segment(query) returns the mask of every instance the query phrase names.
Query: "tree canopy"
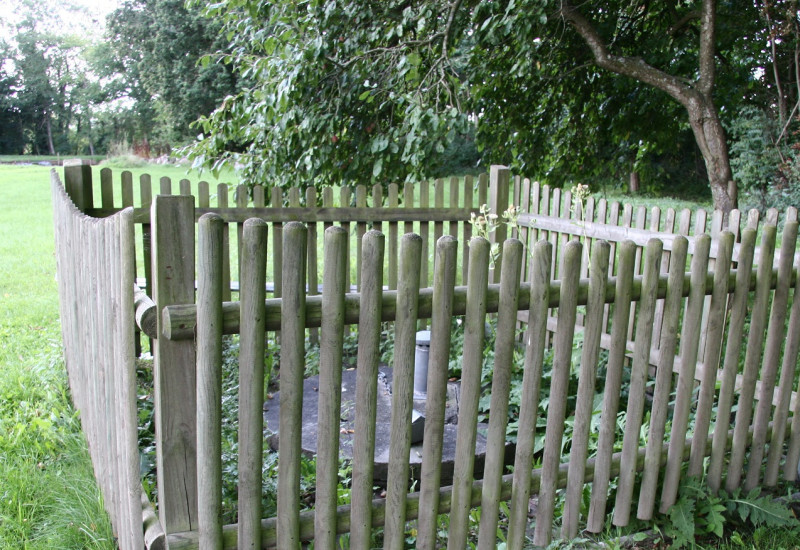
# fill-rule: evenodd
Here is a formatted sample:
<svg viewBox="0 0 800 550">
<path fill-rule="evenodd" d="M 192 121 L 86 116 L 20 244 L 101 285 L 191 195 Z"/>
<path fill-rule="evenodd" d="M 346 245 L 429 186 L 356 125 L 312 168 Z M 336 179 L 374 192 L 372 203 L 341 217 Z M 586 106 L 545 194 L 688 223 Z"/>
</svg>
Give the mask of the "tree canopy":
<svg viewBox="0 0 800 550">
<path fill-rule="evenodd" d="M 221 0 L 215 3 L 175 0 L 126 0 L 110 15 L 103 39 L 57 25 L 53 12 L 78 9 L 66 2 L 15 0 L 17 16 L 1 21 L 5 39 L 0 45 L 0 112 L 2 152 L 105 152 L 124 142 L 163 145 L 163 149 L 194 142 L 189 151 L 196 167 L 234 166 L 246 180 L 270 185 L 388 183 L 454 173 L 448 159 L 460 155 L 472 170 L 476 162 L 509 164 L 520 173 L 555 185 L 642 180 L 645 186 L 694 188 L 712 195 L 717 206 L 727 210 L 737 202 L 735 178 L 748 197 L 788 200 L 800 186 L 795 127 L 798 120 L 800 47 L 797 0 L 688 0 L 660 2 L 645 0 L 574 4 L 567 0 L 364 0 L 280 0 Z"/>
<path fill-rule="evenodd" d="M 230 162 L 245 166 L 246 177 L 281 182 L 298 178 L 308 181 L 387 181 L 425 176 L 447 145 L 474 126 L 486 161 L 506 163 L 559 184 L 617 170 L 645 171 L 657 156 L 684 156 L 690 144 L 701 159 L 717 205 L 729 210 L 736 198 L 728 195 L 728 182 L 732 180 L 719 108 L 735 112 L 753 75 L 752 56 L 733 27 L 758 18 L 756 6 L 737 2 L 615 2 L 576 6 L 562 0 L 348 2 L 224 0 L 208 7 L 207 15 L 224 22 L 231 42 L 223 58 L 252 83 L 201 123 L 204 139 L 193 149 L 196 163 L 216 167 Z"/>
</svg>

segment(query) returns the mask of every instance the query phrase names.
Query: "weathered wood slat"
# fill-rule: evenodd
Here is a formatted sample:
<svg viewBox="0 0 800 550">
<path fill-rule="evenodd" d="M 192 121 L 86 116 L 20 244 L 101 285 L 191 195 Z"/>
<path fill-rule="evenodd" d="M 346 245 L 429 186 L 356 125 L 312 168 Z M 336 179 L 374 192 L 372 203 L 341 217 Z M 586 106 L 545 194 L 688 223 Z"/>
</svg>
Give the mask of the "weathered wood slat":
<svg viewBox="0 0 800 550">
<path fill-rule="evenodd" d="M 397 279 L 398 237 L 398 223 L 390 220 L 389 225 L 387 241 L 387 265 L 388 285 L 389 289 L 397 289 Z M 397 184 L 390 184 L 388 190 L 388 207 L 396 210 L 399 206 L 399 199 L 398 195 L 399 191 Z"/>
<path fill-rule="evenodd" d="M 731 299 L 727 337 L 719 394 L 717 402 L 717 415 L 714 428 L 712 451 L 707 472 L 707 481 L 711 490 L 716 491 L 720 488 L 724 457 L 725 439 L 730 423 L 730 415 L 737 376 L 740 351 L 743 339 L 743 331 L 747 313 L 750 282 L 751 281 L 753 256 L 756 238 L 756 230 L 747 227 L 742 233 L 740 253 L 734 292 Z"/>
<path fill-rule="evenodd" d="M 761 361 L 760 392 L 753 422 L 754 428 L 754 436 L 748 460 L 748 468 L 744 486 L 745 490 L 751 490 L 759 484 L 766 442 L 765 427 L 772 417 L 773 394 L 778 371 L 781 352 L 785 340 L 786 328 L 786 317 L 791 279 L 791 273 L 798 232 L 798 224 L 794 222 L 787 222 L 782 233 L 781 248 L 779 259 L 778 281 L 773 294 L 767 334 L 766 347 Z"/>
<path fill-rule="evenodd" d="M 380 312 L 382 285 L 382 269 L 385 245 L 383 234 L 370 230 L 365 236 L 362 246 L 362 266 L 360 299 L 363 305 L 358 328 L 359 342 L 357 360 L 356 404 L 361 405 L 356 407 L 355 429 L 353 445 L 353 473 L 351 489 L 351 548 L 357 550 L 368 549 L 371 542 L 374 456 L 376 430 L 378 365 L 380 360 L 381 316 Z"/>
<path fill-rule="evenodd" d="M 664 441 L 665 428 L 671 396 L 673 371 L 676 355 L 678 330 L 683 301 L 682 289 L 688 248 L 688 241 L 684 236 L 675 240 L 675 246 L 671 256 L 672 265 L 670 266 L 667 293 L 664 303 L 658 358 L 658 362 L 646 451 L 645 464 L 639 495 L 637 518 L 647 520 L 652 518 L 657 493 L 656 489 L 660 472 L 659 464 Z"/>
<path fill-rule="evenodd" d="M 708 314 L 704 305 L 704 314 L 707 318 L 704 327 L 705 332 L 700 338 L 706 343 L 700 387 L 695 412 L 694 434 L 698 434 L 696 441 L 705 440 L 708 434 L 719 369 L 720 357 L 724 334 L 728 296 L 728 283 L 730 276 L 731 261 L 734 241 L 732 232 L 718 233 L 718 255 L 715 261 L 714 269 L 715 273 L 711 296 L 706 296 L 705 302 L 708 306 Z M 691 452 L 690 464 L 686 474 L 690 476 L 700 476 L 703 472 L 703 465 L 705 458 L 704 446 L 699 444 Z M 718 223 L 721 227 L 721 218 Z"/>
<path fill-rule="evenodd" d="M 155 402 L 160 414 L 156 416 L 157 465 L 159 498 L 159 510 L 162 526 L 167 534 L 190 529 L 197 525 L 196 450 L 196 370 L 190 367 L 196 363 L 194 341 L 171 341 L 160 337 L 155 342 L 154 364 Z M 193 303 L 195 298 L 194 285 L 195 249 L 194 205 L 190 197 L 157 196 L 153 203 L 153 242 L 157 244 L 153 252 L 153 271 L 155 275 L 154 300 L 160 310 L 174 303 Z M 159 318 L 159 335 L 165 331 Z"/>
<path fill-rule="evenodd" d="M 451 343 L 451 323 L 455 282 L 457 267 L 457 241 L 451 237 L 444 237 L 437 242 L 433 290 L 433 307 L 431 323 L 431 342 L 428 361 L 427 394 L 423 443 L 423 457 L 421 469 L 420 508 L 418 531 L 418 542 L 421 547 L 434 548 L 436 539 L 437 519 L 438 514 L 442 461 L 442 446 L 444 431 L 449 359 Z"/>
<path fill-rule="evenodd" d="M 587 459 L 590 430 L 593 412 L 597 365 L 600 348 L 600 338 L 602 330 L 602 318 L 605 301 L 604 294 L 608 276 L 608 266 L 610 250 L 609 244 L 605 241 L 595 243 L 592 253 L 590 273 L 589 299 L 586 308 L 586 318 L 578 388 L 576 399 L 575 421 L 573 427 L 573 439 L 569 459 L 569 470 L 568 483 L 566 492 L 561 534 L 563 538 L 573 538 L 577 535 L 582 493 L 584 486 L 584 465 Z"/>
<path fill-rule="evenodd" d="M 508 547 L 513 550 L 520 550 L 523 545 L 528 522 L 528 505 L 531 493 L 531 471 L 529 467 L 533 460 L 539 400 L 547 325 L 547 309 L 552 257 L 552 244 L 543 240 L 535 244 L 530 269 L 532 289 L 529 309 L 530 321 L 526 335 L 526 344 L 520 408 L 520 425 L 531 428 L 519 431 L 514 463 L 513 488 L 511 496 L 508 541 Z"/>
<path fill-rule="evenodd" d="M 430 225 L 429 221 L 437 221 L 427 219 L 421 220 L 419 224 L 419 234 L 421 238 L 421 260 L 419 264 L 420 272 L 420 288 L 428 288 L 428 259 L 430 251 Z M 429 183 L 426 179 L 419 183 L 419 202 L 420 208 L 427 208 L 430 206 Z"/>
<path fill-rule="evenodd" d="M 755 298 L 752 306 L 743 375 L 743 385 L 739 394 L 735 423 L 735 434 L 734 445 L 729 458 L 728 473 L 725 486 L 727 491 L 731 492 L 740 485 L 746 450 L 743 435 L 750 425 L 755 389 L 755 383 L 757 379 L 769 303 L 770 285 L 767 284 L 769 270 L 772 264 L 776 238 L 776 229 L 774 225 L 764 225 L 761 238 L 761 262 L 758 267 Z"/>
<path fill-rule="evenodd" d="M 448 550 L 465 549 L 468 529 L 468 517 L 471 504 L 471 491 L 473 474 L 478 404 L 481 392 L 480 382 L 485 334 L 486 300 L 490 254 L 490 243 L 482 237 L 473 237 L 470 243 L 470 264 L 469 268 L 466 313 L 464 328 L 462 373 L 453 479 L 453 493 L 448 538 Z"/>
<path fill-rule="evenodd" d="M 318 222 L 307 223 L 308 234 L 307 251 L 308 255 L 307 282 L 308 295 L 316 295 L 320 293 L 319 265 L 318 258 Z M 306 205 L 317 205 L 317 195 L 316 190 L 312 185 L 306 189 L 305 196 Z M 309 330 L 309 342 L 313 345 L 319 344 L 319 332 L 315 329 Z"/>
<path fill-rule="evenodd" d="M 510 238 L 503 243 L 502 266 L 500 286 L 499 305 L 496 329 L 495 354 L 491 387 L 491 395 L 489 425 L 486 443 L 486 455 L 483 475 L 484 483 L 481 505 L 481 513 L 478 544 L 479 549 L 496 549 L 499 514 L 500 490 L 505 460 L 505 450 L 512 368 L 516 338 L 516 319 L 523 253 L 523 245 L 518 239 Z"/>
<path fill-rule="evenodd" d="M 406 501 L 409 467 L 408 459 L 411 445 L 411 419 L 413 399 L 414 358 L 416 338 L 417 308 L 420 282 L 419 269 L 422 252 L 422 238 L 413 234 L 405 234 L 401 240 L 398 300 L 398 317 L 395 323 L 395 350 L 393 368 L 393 382 L 390 427 L 390 442 L 386 494 L 386 512 L 384 536 L 384 549 L 389 550 L 400 550 L 404 547 L 406 515 Z"/>
<path fill-rule="evenodd" d="M 200 532 L 200 544 L 203 548 L 218 549 L 222 547 L 222 456 L 221 442 L 222 356 L 222 320 L 223 232 L 226 228 L 222 219 L 212 213 L 200 218 L 198 238 L 199 253 L 197 302 L 198 308 L 197 343 L 197 468 L 198 528 Z"/>
<path fill-rule="evenodd" d="M 272 254 L 273 275 L 274 289 L 274 296 L 279 299 L 283 294 L 283 252 L 284 248 L 283 239 L 283 223 L 272 223 L 272 237 L 273 241 Z M 280 187 L 272 187 L 270 200 L 273 208 L 283 208 L 283 195 Z M 257 212 L 252 212 L 251 216 L 257 216 L 265 220 L 269 218 Z"/>
<path fill-rule="evenodd" d="M 230 232 L 228 223 L 223 220 L 224 226 L 222 233 L 222 262 L 223 300 L 227 301 L 231 301 L 231 293 L 230 289 L 231 275 L 230 240 Z M 227 184 L 221 183 L 217 185 L 217 197 L 218 205 L 222 208 L 227 207 L 228 203 L 228 188 Z"/>
<path fill-rule="evenodd" d="M 469 253 L 469 245 L 472 235 L 472 224 L 468 222 L 471 218 L 467 217 L 462 225 L 462 243 L 461 262 L 462 266 L 461 281 L 462 286 L 468 284 L 468 271 L 469 265 L 468 261 Z M 464 210 L 473 211 L 473 206 L 474 186 L 472 176 L 465 176 L 464 193 Z"/>
<path fill-rule="evenodd" d="M 777 483 L 779 464 L 783 454 L 781 442 L 785 439 L 785 435 L 794 384 L 794 378 L 800 346 L 800 288 L 795 284 L 793 291 L 793 295 L 789 325 L 781 369 L 781 377 L 779 385 L 779 395 L 773 422 L 775 427 L 771 441 L 764 481 L 767 486 L 773 486 Z M 792 423 L 792 438 L 786 454 L 784 477 L 789 481 L 793 481 L 796 477 L 797 468 L 793 466 L 798 463 L 797 448 L 795 440 L 794 428 L 800 425 L 800 415 L 794 415 Z"/>
<path fill-rule="evenodd" d="M 639 436 L 645 404 L 645 389 L 648 373 L 656 295 L 661 256 L 663 250 L 661 241 L 654 239 L 648 242 L 644 262 L 644 276 L 638 317 L 635 321 L 636 327 L 635 345 L 628 391 L 628 402 L 623 439 L 622 471 L 619 477 L 613 519 L 614 526 L 626 526 L 629 520 L 634 481 L 633 477 L 636 452 L 639 445 Z"/>
<path fill-rule="evenodd" d="M 348 233 L 340 227 L 333 227 L 325 231 L 324 240 L 325 247 L 324 274 L 325 285 L 322 296 L 323 301 L 320 346 L 317 439 L 315 521 L 315 547 L 331 550 L 336 546 L 336 519 L 341 404 L 342 355 L 344 334 L 344 296 L 346 291 L 347 247 Z"/>
<path fill-rule="evenodd" d="M 677 494 L 681 472 L 681 464 L 678 458 L 683 456 L 683 450 L 695 383 L 695 372 L 698 358 L 699 344 L 706 284 L 709 253 L 711 238 L 702 234 L 697 240 L 691 265 L 691 288 L 683 318 L 680 357 L 682 367 L 676 385 L 676 394 L 669 445 L 668 462 L 664 478 L 661 497 L 660 511 L 664 513 L 674 504 Z M 670 463 L 669 458 L 679 462 Z M 678 442 L 679 437 L 685 437 Z"/>
<path fill-rule="evenodd" d="M 241 317 L 250 320 L 243 329 L 240 338 L 239 367 L 238 502 L 238 537 L 242 548 L 261 548 L 262 486 L 263 420 L 264 387 L 270 373 L 265 371 L 265 293 L 268 232 L 267 224 L 258 218 L 246 221 L 243 230 L 240 306 Z"/>
<path fill-rule="evenodd" d="M 283 301 L 294 314 L 281 317 L 281 364 L 279 430 L 281 436 L 279 442 L 278 505 L 277 526 L 278 548 L 297 548 L 300 541 L 300 473 L 302 414 L 302 393 L 305 352 L 305 309 L 306 229 L 301 223 L 291 222 L 282 229 L 283 242 L 282 247 L 285 252 L 283 267 L 284 274 Z"/>
<path fill-rule="evenodd" d="M 551 540 L 559 465 L 561 460 L 562 442 L 568 393 L 568 388 L 577 303 L 577 288 L 582 246 L 578 241 L 571 241 L 564 247 L 562 283 L 558 311 L 558 325 L 554 340 L 553 361 L 544 448 L 542 462 L 542 477 L 538 500 L 537 519 L 533 537 L 534 546 L 547 546 Z"/>
<path fill-rule="evenodd" d="M 511 177 L 511 172 L 507 167 L 494 165 L 490 168 L 489 178 L 490 182 L 489 184 L 491 193 L 489 197 L 489 206 L 491 211 L 501 219 L 502 214 L 509 208 L 509 197 Z M 500 245 L 508 238 L 508 228 L 506 224 L 499 224 L 490 236 L 490 242 L 494 245 Z M 499 282 L 501 276 L 502 260 L 502 249 L 500 249 L 500 255 L 495 259 L 493 267 L 490 265 L 489 282 L 494 283 Z"/>
</svg>

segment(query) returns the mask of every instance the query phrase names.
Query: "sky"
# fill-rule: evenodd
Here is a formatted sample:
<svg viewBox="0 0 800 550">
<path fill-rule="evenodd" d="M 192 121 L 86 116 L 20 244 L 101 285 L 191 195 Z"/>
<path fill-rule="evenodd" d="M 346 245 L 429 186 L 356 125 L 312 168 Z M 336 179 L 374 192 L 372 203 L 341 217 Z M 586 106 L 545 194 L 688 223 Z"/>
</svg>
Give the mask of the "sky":
<svg viewBox="0 0 800 550">
<path fill-rule="evenodd" d="M 115 9 L 121 2 L 120 0 L 0 0 L 0 37 L 6 38 L 13 34 L 13 27 L 22 20 L 24 16 L 31 8 L 32 3 L 47 20 L 42 20 L 42 24 L 60 33 L 69 33 L 88 34 L 98 36 L 102 35 L 106 15 Z"/>
</svg>

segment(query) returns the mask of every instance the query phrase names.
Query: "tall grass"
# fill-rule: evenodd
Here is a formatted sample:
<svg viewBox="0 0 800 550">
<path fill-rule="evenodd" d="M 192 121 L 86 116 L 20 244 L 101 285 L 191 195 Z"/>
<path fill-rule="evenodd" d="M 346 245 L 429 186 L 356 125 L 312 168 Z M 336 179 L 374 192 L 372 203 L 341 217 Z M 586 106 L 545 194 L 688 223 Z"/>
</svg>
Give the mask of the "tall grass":
<svg viewBox="0 0 800 550">
<path fill-rule="evenodd" d="M 71 405 L 66 375 L 61 354 L 49 179 L 49 168 L 36 166 L 0 166 L 0 350 L 0 548 L 75 548 L 111 549 L 116 547 L 94 478 L 78 416 Z"/>
</svg>

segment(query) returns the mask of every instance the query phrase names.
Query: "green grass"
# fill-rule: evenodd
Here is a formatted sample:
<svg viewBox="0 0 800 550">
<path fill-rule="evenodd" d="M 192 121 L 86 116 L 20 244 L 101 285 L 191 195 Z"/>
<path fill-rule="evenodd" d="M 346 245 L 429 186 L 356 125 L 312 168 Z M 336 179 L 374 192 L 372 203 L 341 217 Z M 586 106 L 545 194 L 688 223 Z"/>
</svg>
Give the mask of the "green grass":
<svg viewBox="0 0 800 550">
<path fill-rule="evenodd" d="M 78 417 L 70 404 L 66 375 L 61 355 L 51 207 L 48 168 L 36 166 L 0 166 L 0 316 L 0 548 L 114 548 L 112 533 L 93 475 Z"/>
</svg>

